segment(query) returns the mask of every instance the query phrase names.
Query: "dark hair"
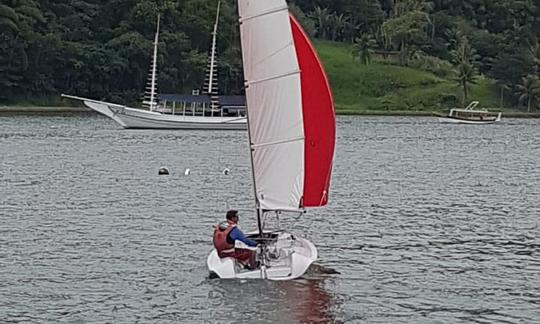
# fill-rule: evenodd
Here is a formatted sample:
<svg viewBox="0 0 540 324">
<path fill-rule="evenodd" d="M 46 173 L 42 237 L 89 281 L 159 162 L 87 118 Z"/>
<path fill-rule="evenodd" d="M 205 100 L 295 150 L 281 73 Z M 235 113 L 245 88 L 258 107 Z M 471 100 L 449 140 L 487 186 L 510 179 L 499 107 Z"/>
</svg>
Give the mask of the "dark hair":
<svg viewBox="0 0 540 324">
<path fill-rule="evenodd" d="M 227 210 L 226 218 L 227 220 L 231 220 L 234 217 L 238 217 L 238 211 L 236 210 L 229 210 L 228 212 Z"/>
</svg>

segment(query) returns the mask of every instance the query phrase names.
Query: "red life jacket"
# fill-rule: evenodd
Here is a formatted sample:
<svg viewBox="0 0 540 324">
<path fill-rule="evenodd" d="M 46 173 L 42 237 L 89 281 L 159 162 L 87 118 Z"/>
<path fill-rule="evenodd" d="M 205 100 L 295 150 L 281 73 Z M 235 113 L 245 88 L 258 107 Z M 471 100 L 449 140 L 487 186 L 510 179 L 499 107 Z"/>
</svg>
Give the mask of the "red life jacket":
<svg viewBox="0 0 540 324">
<path fill-rule="evenodd" d="M 215 229 L 213 237 L 213 243 L 219 257 L 222 258 L 227 257 L 227 254 L 235 252 L 235 245 L 227 242 L 227 238 L 229 234 L 237 225 L 228 221 L 228 227 L 225 229 L 221 229 L 219 225 Z"/>
</svg>

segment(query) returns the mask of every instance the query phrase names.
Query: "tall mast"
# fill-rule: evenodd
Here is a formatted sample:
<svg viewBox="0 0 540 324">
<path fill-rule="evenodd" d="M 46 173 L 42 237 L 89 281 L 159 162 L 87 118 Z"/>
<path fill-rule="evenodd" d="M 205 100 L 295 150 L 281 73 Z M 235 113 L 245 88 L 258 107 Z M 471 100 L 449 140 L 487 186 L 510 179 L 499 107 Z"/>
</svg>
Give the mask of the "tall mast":
<svg viewBox="0 0 540 324">
<path fill-rule="evenodd" d="M 142 103 L 143 107 L 147 107 L 151 111 L 155 110 L 157 106 L 157 54 L 159 39 L 160 18 L 160 14 L 158 14 L 157 19 L 157 24 L 154 42 L 154 46 L 153 55 L 147 81 Z"/>
<path fill-rule="evenodd" d="M 215 109 L 218 107 L 217 86 L 215 83 L 215 79 L 217 78 L 216 63 L 216 52 L 217 34 L 219 22 L 220 11 L 221 1 L 218 1 L 218 3 L 215 22 L 212 34 L 212 43 L 210 53 L 207 80 L 207 87 L 206 91 L 209 96 L 211 101 L 210 106 L 213 115 Z"/>
<path fill-rule="evenodd" d="M 254 156 L 253 155 L 255 148 L 252 142 L 251 133 L 249 114 L 248 104 L 246 99 L 246 118 L 249 147 L 252 176 L 253 187 L 255 202 L 255 207 L 257 215 L 257 224 L 260 236 L 262 237 L 263 233 L 262 223 L 261 218 L 262 214 L 259 201 L 257 197 L 257 188 L 255 178 Z M 246 79 L 245 82 L 245 90 L 249 86 Z M 239 17 L 239 25 L 242 25 L 241 17 Z M 242 47 L 242 44 L 239 45 Z"/>
<path fill-rule="evenodd" d="M 153 57 L 152 72 L 151 83 L 150 104 L 150 110 L 153 111 L 156 105 L 155 99 L 156 95 L 156 77 L 157 57 L 157 53 L 159 38 L 160 18 L 160 14 L 158 14 L 157 19 L 157 26 L 154 43 L 154 50 Z"/>
<path fill-rule="evenodd" d="M 248 134 L 250 157 L 252 176 L 253 185 L 255 202 L 255 206 L 257 214 L 257 223 L 260 236 L 262 237 L 263 233 L 262 223 L 261 219 L 262 213 L 259 201 L 257 197 L 257 190 L 255 178 L 254 161 L 253 153 L 255 149 L 253 143 L 252 143 L 250 127 L 249 119 L 249 115 L 247 107 L 247 102 L 246 104 L 246 119 Z"/>
</svg>

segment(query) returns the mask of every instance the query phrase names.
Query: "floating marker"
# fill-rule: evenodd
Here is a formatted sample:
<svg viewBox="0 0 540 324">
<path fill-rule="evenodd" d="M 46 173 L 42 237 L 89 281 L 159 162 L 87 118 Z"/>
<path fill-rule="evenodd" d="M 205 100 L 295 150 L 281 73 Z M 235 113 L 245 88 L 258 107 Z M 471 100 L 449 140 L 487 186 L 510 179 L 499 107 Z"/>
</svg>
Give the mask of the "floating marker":
<svg viewBox="0 0 540 324">
<path fill-rule="evenodd" d="M 166 168 L 163 167 L 159 169 L 158 174 L 161 175 L 169 175 L 169 170 Z"/>
<path fill-rule="evenodd" d="M 190 174 L 190 170 L 188 167 L 185 171 L 185 173 L 184 173 L 186 176 Z"/>
<path fill-rule="evenodd" d="M 230 171 L 228 168 L 226 168 L 223 170 L 223 174 L 225 175 L 229 175 Z"/>
</svg>

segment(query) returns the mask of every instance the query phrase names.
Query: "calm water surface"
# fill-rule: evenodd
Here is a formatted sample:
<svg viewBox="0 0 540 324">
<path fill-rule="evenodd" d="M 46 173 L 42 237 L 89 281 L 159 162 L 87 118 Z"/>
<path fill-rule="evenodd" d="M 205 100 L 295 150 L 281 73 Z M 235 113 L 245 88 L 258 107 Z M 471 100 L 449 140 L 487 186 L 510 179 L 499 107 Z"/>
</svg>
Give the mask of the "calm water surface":
<svg viewBox="0 0 540 324">
<path fill-rule="evenodd" d="M 318 246 L 320 259 L 304 279 L 288 282 L 207 280 L 206 257 L 211 248 L 212 227 L 229 207 L 241 210 L 241 224 L 245 230 L 254 227 L 251 181 L 245 132 L 122 130 L 106 117 L 80 114 L 63 116 L 0 116 L 0 323 L 105 323 L 444 323 L 539 323 L 540 315 L 540 120 L 505 120 L 500 125 L 482 126 L 439 125 L 433 118 L 339 118 L 337 148 L 330 205 L 298 219 L 282 218 L 281 225 L 309 238 Z M 172 171 L 170 176 L 157 176 L 157 170 L 164 165 Z M 222 174 L 225 167 L 231 170 L 229 175 Z"/>
</svg>

